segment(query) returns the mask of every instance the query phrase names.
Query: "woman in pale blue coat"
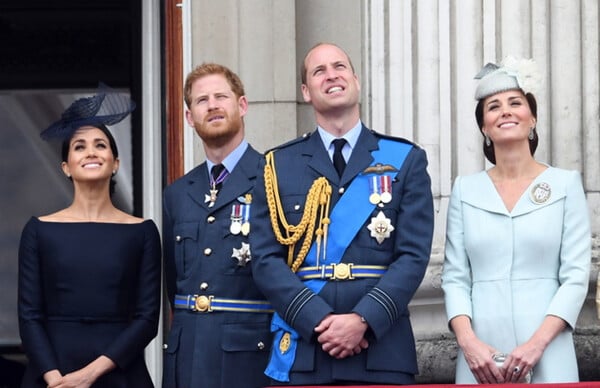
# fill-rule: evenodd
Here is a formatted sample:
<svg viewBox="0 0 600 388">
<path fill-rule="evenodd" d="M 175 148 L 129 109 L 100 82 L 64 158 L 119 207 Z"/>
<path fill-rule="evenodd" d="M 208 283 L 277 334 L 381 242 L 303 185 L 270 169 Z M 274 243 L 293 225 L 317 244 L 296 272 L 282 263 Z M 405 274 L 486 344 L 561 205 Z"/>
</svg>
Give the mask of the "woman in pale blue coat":
<svg viewBox="0 0 600 388">
<path fill-rule="evenodd" d="M 482 79 L 476 91 L 476 118 L 484 139 L 484 153 L 494 167 L 473 175 L 458 177 L 454 183 L 447 218 L 447 237 L 443 275 L 446 308 L 450 327 L 455 334 L 460 348 L 456 373 L 456 384 L 520 382 L 531 379 L 533 383 L 568 382 L 578 381 L 578 371 L 572 333 L 587 293 L 591 255 L 591 238 L 587 205 L 579 173 L 556 168 L 536 161 L 533 156 L 539 139 L 536 130 L 537 108 L 535 99 L 523 81 L 526 77 L 513 67 L 488 64 L 476 78 Z M 503 352 L 506 360 L 497 364 L 493 357 Z"/>
</svg>

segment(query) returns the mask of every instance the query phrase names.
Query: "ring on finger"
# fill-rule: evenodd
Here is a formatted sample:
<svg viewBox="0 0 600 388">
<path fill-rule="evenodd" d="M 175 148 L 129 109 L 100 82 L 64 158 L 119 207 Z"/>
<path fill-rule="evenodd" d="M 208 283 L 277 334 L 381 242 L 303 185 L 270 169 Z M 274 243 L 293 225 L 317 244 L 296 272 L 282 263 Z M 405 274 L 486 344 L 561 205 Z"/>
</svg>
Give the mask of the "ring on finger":
<svg viewBox="0 0 600 388">
<path fill-rule="evenodd" d="M 513 369 L 513 373 L 515 374 L 519 374 L 519 373 L 521 370 L 519 366 L 515 366 Z"/>
</svg>

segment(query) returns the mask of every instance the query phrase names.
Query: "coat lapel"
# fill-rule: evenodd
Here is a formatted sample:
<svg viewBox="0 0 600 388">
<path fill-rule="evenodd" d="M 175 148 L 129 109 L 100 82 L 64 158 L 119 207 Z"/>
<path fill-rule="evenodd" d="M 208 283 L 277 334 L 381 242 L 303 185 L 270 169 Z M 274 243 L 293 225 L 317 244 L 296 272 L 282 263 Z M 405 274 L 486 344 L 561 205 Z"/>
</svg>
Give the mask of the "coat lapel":
<svg viewBox="0 0 600 388">
<path fill-rule="evenodd" d="M 516 217 L 540 209 L 553 203 L 563 198 L 566 194 L 564 185 L 560 185 L 554 169 L 549 167 L 536 178 L 522 194 L 512 211 L 508 212 L 505 205 L 486 171 L 464 177 L 461 192 L 462 202 L 486 211 L 506 215 L 512 217 Z M 544 202 L 537 202 L 532 199 L 531 194 L 532 189 L 541 183 L 545 183 L 549 185 L 551 189 L 551 196 Z"/>
<path fill-rule="evenodd" d="M 378 149 L 378 138 L 371 133 L 367 128 L 363 126 L 357 142 L 341 178 L 340 185 L 344 186 L 353 179 L 373 162 L 373 158 L 371 152 Z"/>
<path fill-rule="evenodd" d="M 367 128 L 363 126 L 357 142 L 341 178 L 337 174 L 332 162 L 319 134 L 316 132 L 305 142 L 305 146 L 303 151 L 303 155 L 310 157 L 309 165 L 318 175 L 326 177 L 330 182 L 334 183 L 339 182 L 339 186 L 345 185 L 372 163 L 373 159 L 371 155 L 372 151 L 378 149 L 377 138 Z"/>
<path fill-rule="evenodd" d="M 466 203 L 474 207 L 490 212 L 507 215 L 509 214 L 502 200 L 494 186 L 486 171 L 482 171 L 473 175 L 466 176 L 462 178 L 461 193 L 462 202 Z"/>
<path fill-rule="evenodd" d="M 193 202 L 207 211 L 214 211 L 219 208 L 228 204 L 239 196 L 245 194 L 252 189 L 253 183 L 256 177 L 259 162 L 261 155 L 249 145 L 248 148 L 223 185 L 217 196 L 217 200 L 213 206 L 209 208 L 209 202 L 204 201 L 210 189 L 208 172 L 206 162 L 201 164 L 192 170 L 188 176 L 188 184 L 186 192 Z M 227 184 L 228 180 L 236 183 L 234 184 Z"/>
<path fill-rule="evenodd" d="M 556 169 L 549 167 L 534 180 L 523 194 L 515 206 L 511 214 L 514 217 L 529 213 L 545 207 L 565 197 L 566 195 L 566 188 L 559 176 Z M 537 198 L 531 194 L 536 189 L 540 187 L 541 186 L 549 189 L 547 196 L 539 197 Z"/>
<path fill-rule="evenodd" d="M 230 204 L 239 197 L 244 195 L 252 189 L 258 172 L 259 162 L 261 155 L 249 145 L 243 156 L 236 165 L 233 170 L 225 181 L 217 196 L 217 200 L 212 208 L 213 211 L 222 207 Z M 208 203 L 203 204 L 208 208 Z"/>
<path fill-rule="evenodd" d="M 207 208 L 208 204 L 204 202 L 205 200 L 205 195 L 209 194 L 209 178 L 207 169 L 206 162 L 204 162 L 193 169 L 186 177 L 188 185 L 186 189 L 186 193 L 191 200 L 200 207 Z"/>
<path fill-rule="evenodd" d="M 324 146 L 318 131 L 315 131 L 305 143 L 302 152 L 303 155 L 310 158 L 308 166 L 315 171 L 317 175 L 326 177 L 331 182 L 338 182 L 339 178 L 331 160 Z"/>
</svg>

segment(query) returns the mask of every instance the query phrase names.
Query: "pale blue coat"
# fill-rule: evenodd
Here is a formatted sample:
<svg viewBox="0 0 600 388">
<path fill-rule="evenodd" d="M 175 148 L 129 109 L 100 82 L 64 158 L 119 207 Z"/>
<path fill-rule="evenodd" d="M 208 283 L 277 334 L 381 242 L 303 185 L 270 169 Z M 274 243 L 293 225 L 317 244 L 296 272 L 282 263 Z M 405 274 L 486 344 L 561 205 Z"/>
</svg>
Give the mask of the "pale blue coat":
<svg viewBox="0 0 600 388">
<path fill-rule="evenodd" d="M 532 383 L 578 382 L 578 371 L 572 336 L 572 331 L 587 293 L 591 258 L 591 239 L 588 210 L 579 172 L 549 167 L 534 180 L 518 201 L 512 212 L 508 212 L 486 171 L 457 178 L 453 187 L 447 218 L 447 236 L 443 274 L 443 286 L 448 321 L 459 315 L 469 315 L 474 330 L 479 339 L 503 352 L 510 352 L 518 345 L 526 342 L 540 325 L 546 315 L 556 315 L 569 325 L 547 348 L 534 370 Z M 459 350 L 455 383 L 477 383 L 462 354 Z M 543 203 L 535 203 L 530 193 L 537 183 L 548 183 L 551 190 L 550 198 Z"/>
</svg>

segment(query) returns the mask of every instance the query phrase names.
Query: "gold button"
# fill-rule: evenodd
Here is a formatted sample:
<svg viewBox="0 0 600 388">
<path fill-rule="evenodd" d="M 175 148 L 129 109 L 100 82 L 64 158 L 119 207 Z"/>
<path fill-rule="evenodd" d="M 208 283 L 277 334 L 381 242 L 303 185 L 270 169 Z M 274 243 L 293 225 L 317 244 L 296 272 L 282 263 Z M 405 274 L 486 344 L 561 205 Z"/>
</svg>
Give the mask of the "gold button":
<svg viewBox="0 0 600 388">
<path fill-rule="evenodd" d="M 340 187 L 338 191 L 339 194 L 343 194 L 345 192 L 345 188 L 344 187 Z"/>
<path fill-rule="evenodd" d="M 195 302 L 195 307 L 197 311 L 204 312 L 208 310 L 210 306 L 210 302 L 209 298 L 203 295 L 201 296 L 197 296 Z"/>
<path fill-rule="evenodd" d="M 257 344 L 258 349 L 263 350 L 265 348 L 265 344 L 261 341 Z"/>
<path fill-rule="evenodd" d="M 204 282 L 203 281 L 200 285 L 200 289 L 203 290 L 207 290 L 209 286 L 208 287 L 208 283 Z"/>
<path fill-rule="evenodd" d="M 214 216 L 210 216 L 207 218 L 207 222 L 209 223 L 213 223 L 215 221 L 215 217 Z"/>
<path fill-rule="evenodd" d="M 211 255 L 212 251 L 212 249 L 211 248 L 207 248 L 204 250 L 204 254 L 207 256 Z"/>
<path fill-rule="evenodd" d="M 178 234 L 175 238 L 176 243 L 177 242 L 180 242 L 182 239 L 183 238 L 179 235 Z"/>
</svg>

